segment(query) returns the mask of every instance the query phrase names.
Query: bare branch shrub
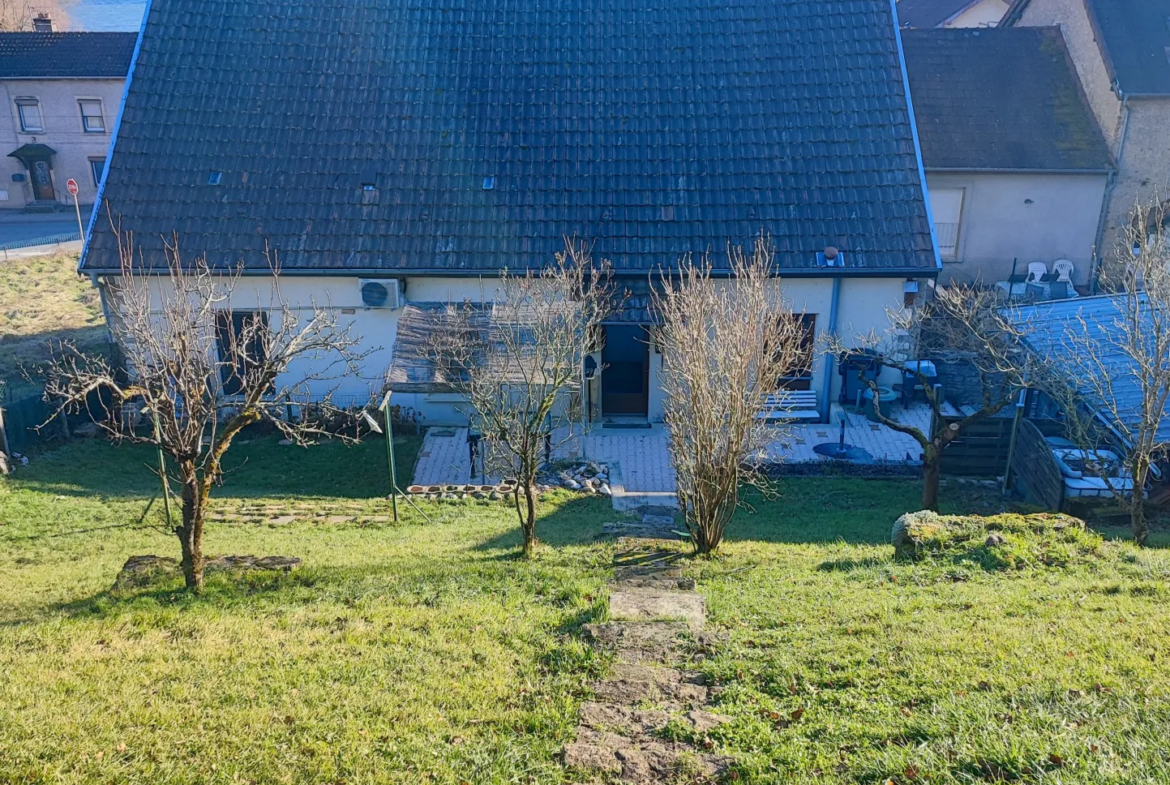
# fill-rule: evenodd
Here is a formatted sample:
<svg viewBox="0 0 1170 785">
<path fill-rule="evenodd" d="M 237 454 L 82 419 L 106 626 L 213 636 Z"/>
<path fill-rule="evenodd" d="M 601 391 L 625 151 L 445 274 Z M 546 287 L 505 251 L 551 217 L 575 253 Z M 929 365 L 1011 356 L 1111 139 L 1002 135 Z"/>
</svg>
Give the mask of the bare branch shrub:
<svg viewBox="0 0 1170 785">
<path fill-rule="evenodd" d="M 889 312 L 890 328 L 847 340 L 838 337 L 829 342 L 828 350 L 840 355 L 868 350 L 883 364 L 909 373 L 923 389 L 932 413 L 932 426 L 926 430 L 884 415 L 879 404 L 879 380 L 858 375 L 873 393 L 872 408 L 877 419 L 887 427 L 911 437 L 921 446 L 924 474 L 922 509 L 938 510 L 941 460 L 945 449 L 972 426 L 990 418 L 1012 405 L 1025 387 L 1036 359 L 1019 343 L 1023 331 L 1012 307 L 1002 302 L 995 290 L 966 286 L 939 287 L 932 300 L 917 307 Z M 935 427 L 944 421 L 946 401 L 919 366 L 909 360 L 932 360 L 937 362 L 967 364 L 979 375 L 979 405 L 946 427 Z"/>
<path fill-rule="evenodd" d="M 435 320 L 426 351 L 435 364 L 437 381 L 465 398 L 470 420 L 483 433 L 488 471 L 517 479 L 513 500 L 522 531 L 524 553 L 531 556 L 536 543 L 537 476 L 546 455 L 579 436 L 580 394 L 585 356 L 597 343 L 601 322 L 614 308 L 608 261 L 595 265 L 587 244 L 571 239 L 549 267 L 516 275 L 502 271 L 490 302 L 452 304 Z"/>
<path fill-rule="evenodd" d="M 119 234 L 121 276 L 109 296 L 110 327 L 127 363 L 124 371 L 67 343 L 57 346 L 45 372 L 45 399 L 57 405 L 56 417 L 85 404 L 92 392 L 105 391 L 112 396 L 114 412 L 101 423 L 116 438 L 159 446 L 171 462 L 163 484 L 178 483 L 182 517 L 172 530 L 181 543 L 182 567 L 188 589 L 199 592 L 203 585 L 203 536 L 209 496 L 223 469 L 222 462 L 235 437 L 246 427 L 265 419 L 298 444 L 321 433 L 313 417 L 299 415 L 328 409 L 330 394 L 310 389 L 345 375 L 358 375 L 364 355 L 354 350 L 359 341 L 338 321 L 335 310 L 314 304 L 307 309 L 292 308 L 279 294 L 279 270 L 273 265 L 270 301 L 233 312 L 232 296 L 241 279 L 237 273 L 212 270 L 203 258 L 183 260 L 176 237 L 166 246 L 160 270 L 136 260 L 132 237 Z"/>
<path fill-rule="evenodd" d="M 780 298 L 780 281 L 774 275 L 774 253 L 767 237 L 757 239 L 750 256 L 739 246 L 728 248 L 730 279 L 714 278 L 709 260 L 682 259 L 675 273 L 664 273 L 661 289 L 654 297 L 654 309 L 662 321 L 659 339 L 663 358 L 661 379 L 671 458 L 677 477 L 679 503 L 697 553 L 708 554 L 719 548 L 729 522 L 741 501 L 741 486 L 765 483 L 758 465 L 767 444 L 777 438 L 779 425 L 768 426 L 768 415 L 781 413 L 767 411 L 764 396 L 777 392 L 779 381 L 806 362 L 801 321 Z"/>
<path fill-rule="evenodd" d="M 1110 263 L 1102 272 L 1102 285 L 1109 295 L 1113 313 L 1107 316 L 1079 309 L 1065 324 L 1059 352 L 1048 359 L 1061 372 L 1045 390 L 1065 411 L 1069 437 L 1085 450 L 1095 450 L 1104 442 L 1116 443 L 1126 453 L 1125 464 L 1128 484 L 1108 483 L 1113 496 L 1129 512 L 1134 540 L 1143 545 L 1149 535 L 1144 492 L 1154 467 L 1167 459 L 1167 445 L 1160 433 L 1167 420 L 1167 407 L 1170 402 L 1170 250 L 1165 223 L 1168 218 L 1165 205 L 1156 202 L 1152 205 L 1137 204 Z"/>
</svg>

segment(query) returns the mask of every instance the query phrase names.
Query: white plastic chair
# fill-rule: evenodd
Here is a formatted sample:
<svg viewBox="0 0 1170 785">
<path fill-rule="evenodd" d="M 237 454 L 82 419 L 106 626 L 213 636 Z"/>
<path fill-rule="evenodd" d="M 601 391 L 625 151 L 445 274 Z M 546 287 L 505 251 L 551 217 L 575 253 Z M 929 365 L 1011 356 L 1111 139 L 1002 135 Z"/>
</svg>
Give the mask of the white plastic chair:
<svg viewBox="0 0 1170 785">
<path fill-rule="evenodd" d="M 1043 276 L 1048 275 L 1048 269 L 1046 263 L 1042 262 L 1031 262 L 1028 266 L 1028 273 L 1024 283 L 1041 283 Z"/>
<path fill-rule="evenodd" d="M 1074 265 L 1070 260 L 1062 259 L 1053 263 L 1053 272 L 1058 274 L 1057 282 L 1072 284 L 1071 277 L 1075 269 Z"/>
</svg>

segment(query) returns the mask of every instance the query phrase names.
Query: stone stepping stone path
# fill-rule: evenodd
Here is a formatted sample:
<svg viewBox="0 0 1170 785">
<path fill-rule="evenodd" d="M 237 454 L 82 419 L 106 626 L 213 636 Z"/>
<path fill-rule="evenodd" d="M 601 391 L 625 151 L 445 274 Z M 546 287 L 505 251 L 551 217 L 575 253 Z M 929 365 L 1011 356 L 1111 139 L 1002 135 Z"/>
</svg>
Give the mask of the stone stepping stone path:
<svg viewBox="0 0 1170 785">
<path fill-rule="evenodd" d="M 683 536 L 682 530 L 686 528 L 675 522 L 673 512 L 666 509 L 650 508 L 643 515 L 640 521 L 624 521 L 603 523 L 603 534 L 607 536 L 653 539 L 680 540 Z"/>
<path fill-rule="evenodd" d="M 300 503 L 284 506 L 244 504 L 234 505 L 230 503 L 214 507 L 208 514 L 208 520 L 215 523 L 251 525 L 286 526 L 298 521 L 322 524 L 339 525 L 355 523 L 362 525 L 385 524 L 393 521 L 391 514 L 367 512 L 361 504 L 327 503 L 317 505 Z"/>
<path fill-rule="evenodd" d="M 714 782 L 729 769 L 732 759 L 708 752 L 707 733 L 727 720 L 708 709 L 717 692 L 692 667 L 710 653 L 715 638 L 704 631 L 705 605 L 692 579 L 684 577 L 677 564 L 681 554 L 639 539 L 619 539 L 614 564 L 614 578 L 610 595 L 610 622 L 585 626 L 585 636 L 594 647 L 614 653 L 614 664 L 607 677 L 591 685 L 593 698 L 582 706 L 576 741 L 564 747 L 565 765 L 593 776 L 604 775 L 611 781 L 634 784 Z"/>
</svg>

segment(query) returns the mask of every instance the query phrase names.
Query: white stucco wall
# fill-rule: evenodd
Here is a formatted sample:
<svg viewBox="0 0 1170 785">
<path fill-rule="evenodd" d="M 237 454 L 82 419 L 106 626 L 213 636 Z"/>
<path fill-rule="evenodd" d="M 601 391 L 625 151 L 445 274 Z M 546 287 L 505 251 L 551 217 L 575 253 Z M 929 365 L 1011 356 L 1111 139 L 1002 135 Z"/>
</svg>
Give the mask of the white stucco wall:
<svg viewBox="0 0 1170 785">
<path fill-rule="evenodd" d="M 362 375 L 324 379 L 312 383 L 311 391 L 318 396 L 332 390 L 340 404 L 360 404 L 381 393 L 397 335 L 399 310 L 365 308 L 362 304 L 357 278 L 283 276 L 278 296 L 273 290 L 271 277 L 246 277 L 239 280 L 225 309 L 275 311 L 282 300 L 299 313 L 309 314 L 314 303 L 339 310 L 340 324 L 350 326 L 353 336 L 361 338 L 356 350 L 367 354 Z M 838 315 L 838 334 L 845 336 L 884 330 L 888 325 L 888 309 L 901 309 L 904 297 L 903 278 L 842 279 Z M 492 279 L 411 277 L 406 280 L 407 300 L 418 302 L 491 301 L 495 291 Z M 797 312 L 815 314 L 819 339 L 828 332 L 833 288 L 832 280 L 790 278 L 779 282 L 779 295 Z M 456 396 L 400 393 L 393 397 L 395 403 L 416 410 L 427 424 L 460 424 L 466 421 Z M 648 415 L 653 422 L 663 420 L 663 402 L 660 386 L 661 356 L 651 349 Z M 822 397 L 826 358 L 818 356 L 814 364 L 813 389 Z M 149 279 L 156 306 L 162 303 L 164 293 L 169 287 L 165 278 Z M 283 382 L 302 379 L 308 369 L 302 365 L 291 369 Z M 831 396 L 834 400 L 839 390 L 839 378 L 834 371 Z M 594 403 L 600 408 L 600 384 L 594 384 Z"/>
<path fill-rule="evenodd" d="M 929 189 L 963 189 L 964 195 L 957 251 L 954 261 L 945 259 L 940 283 L 956 282 L 967 283 L 979 281 L 989 284 L 1006 279 L 1011 272 L 1013 260 L 1018 260 L 1018 271 L 1026 271 L 1028 262 L 1043 261 L 1050 267 L 1055 260 L 1068 259 L 1076 265 L 1074 284 L 1086 284 L 1091 273 L 1094 245 L 1108 178 L 1106 174 L 1084 175 L 1036 173 L 1020 174 L 927 172 Z"/>
<path fill-rule="evenodd" d="M 80 204 L 93 204 L 97 191 L 89 160 L 106 158 L 115 121 L 118 115 L 125 79 L 54 79 L 49 80 L 6 80 L 2 82 L 6 111 L 0 111 L 0 139 L 7 149 L 0 151 L 0 191 L 7 191 L 8 200 L 0 199 L 0 209 L 18 209 L 33 201 L 33 192 L 26 168 L 19 160 L 7 157 L 8 153 L 25 144 L 42 142 L 57 151 L 51 160 L 53 180 L 57 201 L 72 205 L 72 197 L 67 193 L 66 182 L 71 177 L 79 184 Z M 43 122 L 43 132 L 29 133 L 22 132 L 16 102 L 17 98 L 35 98 L 39 101 Z M 99 99 L 102 105 L 105 132 L 84 132 L 78 99 Z M 26 182 L 13 182 L 12 174 L 26 174 Z"/>
<path fill-rule="evenodd" d="M 963 28 L 970 28 L 993 27 L 997 26 L 1009 9 L 1009 4 L 1003 0 L 982 0 L 982 2 L 975 4 L 943 26 L 948 29 Z"/>
</svg>

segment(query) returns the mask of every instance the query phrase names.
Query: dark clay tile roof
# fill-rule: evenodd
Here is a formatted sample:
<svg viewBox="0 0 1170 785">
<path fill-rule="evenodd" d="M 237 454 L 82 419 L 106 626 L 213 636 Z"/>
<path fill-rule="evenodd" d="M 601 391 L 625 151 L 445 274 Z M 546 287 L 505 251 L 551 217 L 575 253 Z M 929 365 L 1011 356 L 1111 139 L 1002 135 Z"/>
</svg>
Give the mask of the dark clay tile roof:
<svg viewBox="0 0 1170 785">
<path fill-rule="evenodd" d="M 1170 95 L 1170 0 L 1063 0 L 1071 4 L 1084 4 L 1094 29 L 1095 37 L 1110 75 L 1124 93 L 1140 95 Z M 1015 0 L 1002 22 L 1004 26 L 1017 24 L 1032 0 Z"/>
<path fill-rule="evenodd" d="M 897 0 L 897 12 L 899 21 L 902 27 L 920 29 L 929 29 L 938 27 L 961 13 L 976 4 L 979 0 Z"/>
<path fill-rule="evenodd" d="M 546 263 L 572 233 L 595 240 L 595 257 L 612 259 L 617 270 L 634 272 L 671 264 L 680 253 L 712 250 L 717 264 L 728 240 L 748 242 L 763 229 L 774 237 L 781 266 L 813 268 L 816 252 L 830 245 L 843 249 L 848 265 L 868 273 L 936 270 L 891 8 L 884 0 L 458 0 L 155 0 L 151 8 L 103 196 L 149 257 L 163 235 L 176 230 L 187 253 L 206 253 L 211 264 L 262 266 L 265 244 L 277 251 L 285 271 L 439 271 L 465 273 Z M 105 218 L 97 222 L 84 264 L 89 270 L 116 266 L 115 243 Z"/>
<path fill-rule="evenodd" d="M 59 32 L 47 33 L 25 32 L 0 32 L 0 79 L 29 78 L 125 78 L 129 69 L 138 34 L 118 32 Z"/>
<path fill-rule="evenodd" d="M 903 31 L 903 40 L 924 164 L 929 169 L 1038 170 L 1110 170 L 1112 163 L 1110 153 L 1085 97 L 1059 28 L 999 28 L 995 29 Z"/>
</svg>

